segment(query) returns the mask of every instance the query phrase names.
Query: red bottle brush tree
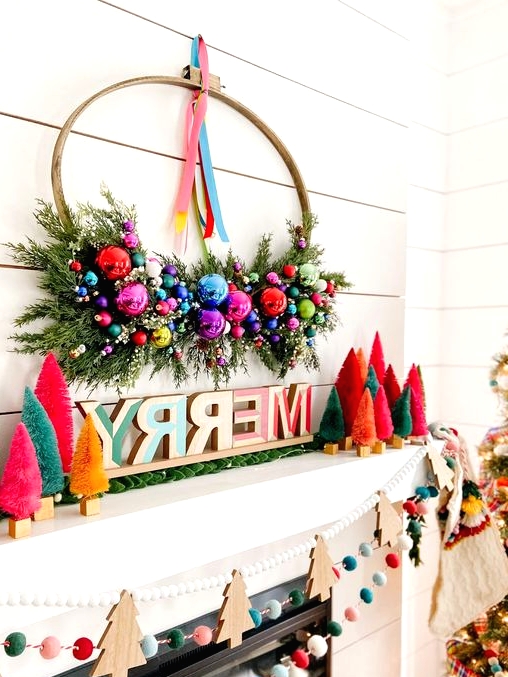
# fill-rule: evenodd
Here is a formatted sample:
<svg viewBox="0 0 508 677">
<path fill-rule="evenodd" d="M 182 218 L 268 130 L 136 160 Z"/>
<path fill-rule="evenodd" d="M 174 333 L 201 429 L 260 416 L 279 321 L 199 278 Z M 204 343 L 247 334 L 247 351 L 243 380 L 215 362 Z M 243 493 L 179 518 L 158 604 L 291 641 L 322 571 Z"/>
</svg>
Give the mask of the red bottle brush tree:
<svg viewBox="0 0 508 677">
<path fill-rule="evenodd" d="M 374 400 L 374 411 L 376 431 L 377 438 L 380 440 L 385 441 L 392 437 L 394 430 L 391 414 L 385 391 L 384 386 L 380 385 Z"/>
<path fill-rule="evenodd" d="M 367 446 L 372 447 L 375 443 L 377 438 L 376 434 L 374 406 L 370 390 L 366 387 L 360 400 L 357 412 L 352 429 L 351 435 L 353 439 L 353 442 L 361 446 Z"/>
<path fill-rule="evenodd" d="M 345 435 L 350 436 L 351 432 L 358 408 L 359 403 L 362 396 L 364 384 L 361 377 L 359 364 L 354 349 L 351 348 L 340 370 L 335 383 L 341 404 L 344 418 Z"/>
<path fill-rule="evenodd" d="M 409 387 L 405 387 L 398 399 L 396 401 L 392 408 L 392 420 L 394 428 L 394 434 L 402 438 L 406 437 L 411 434 L 412 429 L 411 406 L 411 396 Z"/>
<path fill-rule="evenodd" d="M 420 402 L 423 408 L 424 398 L 422 384 L 418 370 L 415 364 L 412 364 L 408 372 L 406 379 L 404 383 L 404 387 L 408 386 L 414 391 Z"/>
<path fill-rule="evenodd" d="M 6 513 L 11 516 L 14 521 L 28 520 L 28 527 L 26 532 L 19 535 L 27 535 L 30 531 L 30 516 L 41 507 L 42 480 L 34 446 L 26 427 L 23 423 L 19 423 L 16 427 L 11 443 L 2 478 L 0 482 L 0 508 Z"/>
<path fill-rule="evenodd" d="M 356 352 L 356 354 L 360 370 L 361 379 L 364 383 L 367 378 L 368 367 L 365 355 L 363 350 L 360 346 Z"/>
<path fill-rule="evenodd" d="M 60 367 L 53 353 L 49 353 L 44 360 L 35 388 L 35 394 L 45 410 L 54 428 L 63 470 L 67 474 L 70 470 L 74 444 L 73 433 L 72 403 L 67 383 Z"/>
<path fill-rule="evenodd" d="M 412 427 L 410 435 L 416 437 L 426 436 L 429 433 L 426 421 L 425 414 L 420 394 L 418 393 L 411 387 L 410 404 L 410 412 L 412 423 Z"/>
<path fill-rule="evenodd" d="M 383 384 L 390 409 L 392 409 L 395 403 L 401 394 L 401 389 L 392 366 L 393 365 L 389 364 L 386 370 L 382 384 Z"/>
<path fill-rule="evenodd" d="M 383 384 L 386 370 L 385 363 L 384 353 L 379 333 L 376 331 L 371 350 L 369 361 L 369 365 L 373 366 L 379 383 Z"/>
</svg>

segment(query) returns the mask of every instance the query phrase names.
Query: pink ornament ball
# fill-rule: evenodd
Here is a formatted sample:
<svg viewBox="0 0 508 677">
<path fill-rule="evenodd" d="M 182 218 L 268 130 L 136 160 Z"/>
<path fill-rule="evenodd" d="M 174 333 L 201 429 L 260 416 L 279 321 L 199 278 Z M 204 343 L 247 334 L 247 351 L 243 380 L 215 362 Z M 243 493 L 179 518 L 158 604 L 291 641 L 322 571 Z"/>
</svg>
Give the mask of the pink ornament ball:
<svg viewBox="0 0 508 677">
<path fill-rule="evenodd" d="M 298 319 L 293 316 L 288 319 L 286 324 L 287 328 L 291 331 L 294 331 L 299 327 L 300 323 Z"/>
<path fill-rule="evenodd" d="M 280 280 L 278 274 L 274 272 L 269 272 L 266 276 L 266 280 L 271 284 L 277 285 Z"/>
<path fill-rule="evenodd" d="M 311 294 L 310 299 L 313 303 L 317 306 L 321 305 L 323 301 L 321 294 L 315 292 Z"/>
<path fill-rule="evenodd" d="M 91 655 L 93 651 L 94 647 L 93 642 L 89 638 L 85 637 L 79 637 L 74 643 L 72 651 L 74 657 L 78 660 L 87 660 Z"/>
<path fill-rule="evenodd" d="M 61 649 L 61 645 L 59 640 L 54 636 L 47 636 L 42 642 L 40 648 L 40 655 L 45 659 L 52 659 L 59 655 Z"/>
<path fill-rule="evenodd" d="M 231 336 L 235 339 L 240 339 L 243 335 L 245 331 L 245 329 L 239 325 L 235 325 L 231 327 L 231 332 L 230 330 Z"/>
<path fill-rule="evenodd" d="M 355 622 L 359 620 L 360 616 L 360 614 L 359 610 L 355 607 L 347 607 L 345 610 L 344 615 L 347 620 L 351 622 Z"/>
<path fill-rule="evenodd" d="M 204 646 L 209 644 L 212 640 L 213 633 L 211 628 L 205 625 L 201 625 L 196 627 L 193 633 L 193 638 L 194 642 L 200 646 Z"/>
<path fill-rule="evenodd" d="M 388 567 L 395 569 L 399 567 L 400 565 L 400 559 L 398 554 L 396 553 L 388 553 L 385 558 L 385 561 Z"/>
<path fill-rule="evenodd" d="M 308 667 L 310 661 L 309 656 L 305 650 L 301 649 L 296 649 L 291 655 L 291 659 L 295 665 L 299 668 L 304 668 L 304 669 Z"/>
<path fill-rule="evenodd" d="M 110 313 L 104 310 L 96 314 L 94 317 L 95 320 L 100 327 L 105 327 L 109 326 L 112 322 L 112 317 Z"/>
<path fill-rule="evenodd" d="M 120 289 L 115 299 L 116 306 L 120 312 L 129 317 L 133 317 L 141 315 L 146 309 L 151 301 L 146 287 L 141 282 L 130 282 Z"/>
<path fill-rule="evenodd" d="M 172 297 L 166 299 L 166 302 L 170 312 L 176 309 L 178 305 L 178 303 L 176 299 Z"/>
<path fill-rule="evenodd" d="M 124 235 L 123 239 L 125 246 L 131 249 L 135 248 L 139 244 L 139 240 L 138 236 L 134 233 L 133 232 L 129 232 Z"/>
</svg>

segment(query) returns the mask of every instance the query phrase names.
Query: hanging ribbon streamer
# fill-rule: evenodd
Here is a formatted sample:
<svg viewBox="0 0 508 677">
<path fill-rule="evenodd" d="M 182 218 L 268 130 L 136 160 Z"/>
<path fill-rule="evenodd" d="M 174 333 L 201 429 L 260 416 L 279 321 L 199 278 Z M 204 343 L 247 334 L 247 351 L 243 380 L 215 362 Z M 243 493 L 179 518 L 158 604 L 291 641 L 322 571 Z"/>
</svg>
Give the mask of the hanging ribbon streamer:
<svg viewBox="0 0 508 677">
<path fill-rule="evenodd" d="M 200 35 L 193 39 L 191 51 L 191 66 L 199 68 L 201 72 L 201 89 L 194 92 L 187 110 L 186 123 L 186 135 L 187 149 L 184 169 L 176 201 L 176 213 L 175 226 L 177 234 L 182 234 L 186 230 L 190 200 L 193 194 L 198 220 L 203 229 L 203 239 L 213 236 L 214 227 L 224 243 L 229 241 L 222 219 L 215 182 L 205 122 L 208 100 L 209 77 L 208 58 L 205 42 Z M 200 207 L 197 188 L 196 165 L 199 155 L 201 184 L 204 197 L 204 206 Z"/>
</svg>

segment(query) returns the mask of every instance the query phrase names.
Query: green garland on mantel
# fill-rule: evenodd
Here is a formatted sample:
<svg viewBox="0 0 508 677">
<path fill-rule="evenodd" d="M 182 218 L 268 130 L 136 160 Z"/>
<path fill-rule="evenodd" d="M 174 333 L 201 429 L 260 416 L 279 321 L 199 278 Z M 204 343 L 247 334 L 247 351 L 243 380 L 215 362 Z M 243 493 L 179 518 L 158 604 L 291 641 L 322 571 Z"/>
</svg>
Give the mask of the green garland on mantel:
<svg viewBox="0 0 508 677">
<path fill-rule="evenodd" d="M 32 354 L 55 354 L 69 383 L 84 384 L 92 390 L 102 385 L 120 390 L 132 387 L 145 367 L 151 368 L 151 375 L 168 370 L 176 387 L 204 372 L 211 378 L 215 388 L 228 383 L 234 372 L 247 370 L 246 356 L 251 351 L 266 368 L 281 378 L 299 363 L 309 370 L 319 370 L 319 361 L 315 348 L 316 337 L 331 333 L 340 319 L 334 311 L 335 294 L 351 286 L 343 273 L 322 271 L 321 263 L 324 250 L 310 241 L 317 219 L 313 214 L 303 214 L 301 224 L 286 223 L 291 244 L 281 256 L 273 257 L 271 235 L 262 234 L 253 261 L 248 266 L 229 250 L 224 260 L 206 250 L 201 260 L 189 266 L 173 254 L 148 254 L 136 232 L 136 209 L 116 200 L 106 188 L 100 190 L 108 205 L 104 208 L 81 203 L 64 224 L 51 204 L 41 201 L 34 217 L 47 236 L 44 242 L 29 237 L 24 243 L 6 243 L 15 262 L 39 272 L 38 286 L 45 297 L 27 306 L 14 322 L 17 329 L 36 323 L 43 328 L 13 334 L 17 352 Z"/>
</svg>

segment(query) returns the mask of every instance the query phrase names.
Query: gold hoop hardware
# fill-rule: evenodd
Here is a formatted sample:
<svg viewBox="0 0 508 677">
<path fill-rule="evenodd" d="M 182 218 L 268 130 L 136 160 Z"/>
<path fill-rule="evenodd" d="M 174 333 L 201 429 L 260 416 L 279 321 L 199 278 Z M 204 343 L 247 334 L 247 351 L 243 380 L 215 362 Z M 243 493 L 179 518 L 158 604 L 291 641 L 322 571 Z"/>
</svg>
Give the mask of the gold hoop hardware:
<svg viewBox="0 0 508 677">
<path fill-rule="evenodd" d="M 71 114 L 61 129 L 56 141 L 52 157 L 51 178 L 56 210 L 62 223 L 66 224 L 70 222 L 71 218 L 65 199 L 62 184 L 62 160 L 64 148 L 69 134 L 80 115 L 95 101 L 111 93 L 129 87 L 146 84 L 150 85 L 157 84 L 177 86 L 192 90 L 197 90 L 201 88 L 201 79 L 199 69 L 188 66 L 182 71 L 185 77 L 163 76 L 142 76 L 122 81 L 109 86 L 94 94 L 77 107 Z M 209 95 L 234 109 L 255 125 L 273 145 L 283 160 L 294 182 L 301 209 L 303 214 L 311 212 L 308 194 L 301 174 L 290 152 L 277 135 L 253 112 L 238 101 L 221 92 L 219 77 L 210 75 Z"/>
</svg>

